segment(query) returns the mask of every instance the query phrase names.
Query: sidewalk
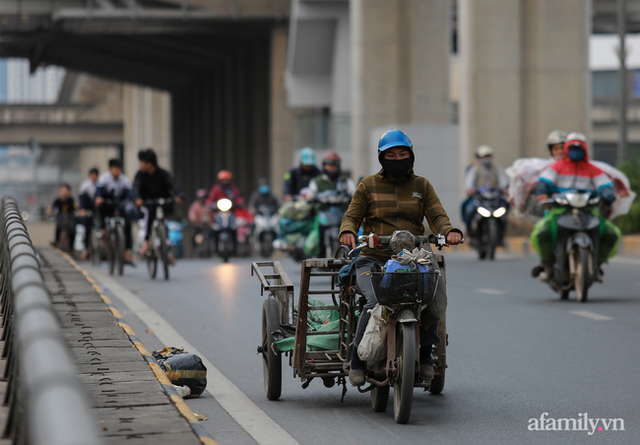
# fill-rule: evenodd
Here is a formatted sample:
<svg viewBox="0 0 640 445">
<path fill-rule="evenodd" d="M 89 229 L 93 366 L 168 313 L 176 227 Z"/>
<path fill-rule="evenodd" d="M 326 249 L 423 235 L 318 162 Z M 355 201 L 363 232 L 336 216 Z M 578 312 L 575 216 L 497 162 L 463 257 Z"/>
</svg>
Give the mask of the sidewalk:
<svg viewBox="0 0 640 445">
<path fill-rule="evenodd" d="M 176 393 L 164 374 L 135 336 L 106 296 L 100 294 L 100 288 L 77 267 L 50 248 L 38 249 L 45 283 L 51 293 L 54 308 L 60 318 L 63 332 L 76 361 L 78 374 L 93 402 L 93 412 L 105 444 L 120 444 L 125 441 L 129 444 L 170 445 L 181 444 L 217 444 L 204 431 L 184 402 Z"/>
</svg>

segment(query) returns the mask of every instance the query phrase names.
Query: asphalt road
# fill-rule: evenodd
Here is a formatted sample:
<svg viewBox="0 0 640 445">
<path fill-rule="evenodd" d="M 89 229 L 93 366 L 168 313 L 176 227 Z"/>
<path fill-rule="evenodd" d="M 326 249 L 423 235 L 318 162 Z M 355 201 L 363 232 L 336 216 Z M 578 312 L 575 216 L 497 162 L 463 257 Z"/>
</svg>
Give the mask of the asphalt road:
<svg viewBox="0 0 640 445">
<path fill-rule="evenodd" d="M 103 281 L 115 303 L 149 350 L 161 348 L 165 322 L 149 326 L 149 313 L 160 316 L 249 399 L 229 393 L 222 404 L 206 392 L 201 398 L 188 400 L 191 409 L 209 418 L 202 424 L 221 445 L 269 443 L 270 426 L 260 427 L 259 417 L 274 421 L 301 445 L 348 444 L 609 444 L 640 444 L 640 258 L 620 258 L 605 267 L 605 283 L 593 285 L 587 304 L 576 303 L 573 293 L 570 301 L 560 301 L 547 286 L 528 276 L 535 258 L 501 254 L 495 262 L 481 262 L 467 252 L 446 255 L 449 303 L 447 317 L 450 340 L 445 390 L 438 397 L 415 389 L 411 419 L 408 425 L 395 424 L 391 400 L 386 413 L 374 413 L 369 406 L 369 396 L 350 389 L 341 404 L 341 388 L 326 389 L 320 381 L 314 381 L 304 390 L 284 362 L 282 399 L 269 402 L 264 395 L 261 357 L 255 353 L 260 339 L 262 301 L 258 279 L 250 276 L 250 259 L 234 259 L 228 264 L 221 264 L 219 259 L 178 261 L 170 281 L 148 279 L 144 265 L 127 269 L 117 282 Z M 577 431 L 530 431 L 533 427 L 573 426 L 573 421 L 558 425 L 554 419 L 575 419 Z M 284 257 L 281 261 L 299 291 L 299 265 Z M 226 391 L 223 379 L 209 379 L 208 389 Z M 86 266 L 86 270 L 100 281 L 107 271 Z M 129 304 L 133 294 L 149 308 Z M 611 431 L 612 426 L 622 427 L 619 420 L 611 424 L 609 419 L 623 419 L 624 431 Z M 222 406 L 233 406 L 233 419 Z M 592 423 L 583 422 L 586 413 Z"/>
</svg>

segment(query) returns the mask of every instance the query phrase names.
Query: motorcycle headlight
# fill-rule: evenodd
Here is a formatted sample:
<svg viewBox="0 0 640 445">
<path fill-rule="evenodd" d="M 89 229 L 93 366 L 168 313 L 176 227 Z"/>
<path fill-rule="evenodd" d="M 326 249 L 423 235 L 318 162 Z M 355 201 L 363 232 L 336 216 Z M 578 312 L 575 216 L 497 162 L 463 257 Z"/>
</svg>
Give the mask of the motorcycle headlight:
<svg viewBox="0 0 640 445">
<path fill-rule="evenodd" d="M 585 207 L 588 203 L 590 195 L 589 193 L 567 192 L 565 196 L 568 202 L 572 207 L 577 208 L 581 208 Z"/>
<path fill-rule="evenodd" d="M 499 218 L 503 216 L 506 212 L 506 206 L 505 208 L 504 206 L 499 208 L 493 212 L 493 215 L 495 218 Z"/>
<path fill-rule="evenodd" d="M 232 201 L 226 198 L 225 198 L 218 200 L 216 204 L 218 209 L 223 212 L 226 212 L 230 210 L 232 206 Z"/>
<path fill-rule="evenodd" d="M 482 216 L 486 218 L 492 217 L 491 216 L 491 212 L 487 209 L 481 206 L 477 208 L 477 212 Z"/>
</svg>

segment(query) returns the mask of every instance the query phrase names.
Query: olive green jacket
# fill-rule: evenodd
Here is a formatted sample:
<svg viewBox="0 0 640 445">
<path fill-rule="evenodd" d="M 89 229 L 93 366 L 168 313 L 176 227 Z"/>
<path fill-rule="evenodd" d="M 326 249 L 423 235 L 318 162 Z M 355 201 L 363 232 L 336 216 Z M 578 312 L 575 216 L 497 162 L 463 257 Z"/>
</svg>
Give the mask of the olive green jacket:
<svg viewBox="0 0 640 445">
<path fill-rule="evenodd" d="M 383 168 L 377 174 L 363 178 L 358 186 L 341 224 L 340 235 L 346 232 L 357 234 L 362 224 L 364 235 L 372 232 L 381 236 L 391 235 L 395 230 L 407 230 L 416 235 L 422 235 L 424 231 L 423 221 L 425 216 L 432 233 L 447 235 L 451 230 L 462 231 L 453 228 L 447 214 L 440 201 L 433 187 L 426 178 L 415 175 L 413 171 L 400 178 L 394 178 L 387 175 Z M 361 253 L 385 261 L 392 255 L 387 246 L 380 246 L 376 249 L 364 248 Z"/>
</svg>

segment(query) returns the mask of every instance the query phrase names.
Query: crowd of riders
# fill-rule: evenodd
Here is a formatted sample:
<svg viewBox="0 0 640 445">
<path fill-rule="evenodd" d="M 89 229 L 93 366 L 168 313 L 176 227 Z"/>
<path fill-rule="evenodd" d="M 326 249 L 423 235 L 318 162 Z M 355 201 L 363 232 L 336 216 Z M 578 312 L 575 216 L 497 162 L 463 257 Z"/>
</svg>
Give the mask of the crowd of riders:
<svg viewBox="0 0 640 445">
<path fill-rule="evenodd" d="M 92 245 L 95 239 L 106 243 L 106 219 L 118 214 L 123 218 L 125 245 L 124 259 L 126 264 L 133 265 L 133 245 L 132 222 L 139 221 L 147 228 L 138 253 L 143 256 L 148 249 L 149 231 L 155 215 L 154 207 L 144 201 L 160 198 L 173 198 L 178 203 L 182 202 L 183 196 L 182 191 L 167 171 L 158 166 L 156 152 L 150 148 L 138 151 L 139 169 L 135 176 L 133 183 L 123 171 L 121 160 L 116 158 L 108 160 L 107 170 L 101 174 L 97 167 L 90 168 L 87 179 L 79 186 L 77 204 L 71 195 L 71 187 L 67 184 L 61 184 L 59 191 L 59 195 L 48 212 L 48 216 L 55 216 L 56 226 L 54 245 L 86 260 L 91 250 L 99 247 Z M 173 210 L 173 204 L 165 204 L 165 214 L 170 215 Z M 76 235 L 78 226 L 82 228 L 83 239 L 79 241 Z M 92 236 L 97 229 L 99 237 Z M 175 264 L 175 259 L 171 256 L 170 262 Z"/>
<path fill-rule="evenodd" d="M 598 266 L 613 255 L 620 235 L 610 219 L 624 212 L 630 193 L 627 177 L 613 167 L 589 159 L 585 135 L 555 130 L 548 135 L 549 158 L 521 158 L 505 170 L 495 163 L 493 147 L 482 145 L 475 150 L 475 162 L 467 168 L 464 177 L 464 187 L 467 197 L 462 204 L 461 213 L 469 243 L 481 251 L 486 243 L 488 218 L 494 219 L 497 229 L 496 246 L 503 246 L 510 216 L 535 222 L 530 241 L 542 262 L 531 272 L 535 276 L 542 275 L 543 280 L 549 280 L 553 273 L 552 269 L 556 222 L 558 214 L 539 204 L 553 194 L 570 189 L 588 190 L 601 197 L 601 246 L 599 251 Z M 215 237 L 217 203 L 224 199 L 229 200 L 235 217 L 234 250 L 240 242 L 250 243 L 256 228 L 256 215 L 262 215 L 273 227 L 259 229 L 274 231 L 274 248 L 296 253 L 302 258 L 331 252 L 325 244 L 330 241 L 325 235 L 330 224 L 339 227 L 352 197 L 358 197 L 354 181 L 342 171 L 340 156 L 334 152 L 324 154 L 319 168 L 313 148 L 305 147 L 299 152 L 299 164 L 288 171 L 284 176 L 282 201 L 274 195 L 266 178 L 259 179 L 257 188 L 247 201 L 234 183 L 232 171 L 222 170 L 217 173 L 217 182 L 209 189 L 199 189 L 188 210 L 188 218 L 194 232 L 193 245 L 206 234 Z M 61 184 L 59 195 L 48 212 L 56 217 L 56 245 L 66 240 L 66 249 L 73 250 L 76 233 L 75 218 L 79 217 L 84 229 L 85 249 L 80 254 L 86 257 L 94 230 L 105 231 L 104 218 L 113 215 L 117 208 L 125 219 L 126 246 L 125 261 L 131 264 L 133 245 L 131 221 L 141 218 L 145 230 L 137 252 L 142 256 L 148 251 L 150 229 L 155 216 L 154 205 L 145 205 L 144 200 L 174 197 L 174 201 L 164 205 L 165 215 L 170 215 L 184 197 L 171 175 L 157 164 L 157 156 L 151 148 L 139 152 L 140 168 L 132 182 L 122 171 L 122 163 L 117 159 L 110 160 L 106 171 L 101 174 L 93 167 L 79 189 L 77 201 L 73 199 L 70 186 Z M 339 206 L 335 200 L 323 200 L 327 192 L 345 197 Z M 339 219 L 337 223 L 326 222 L 326 211 L 331 208 Z"/>
</svg>

